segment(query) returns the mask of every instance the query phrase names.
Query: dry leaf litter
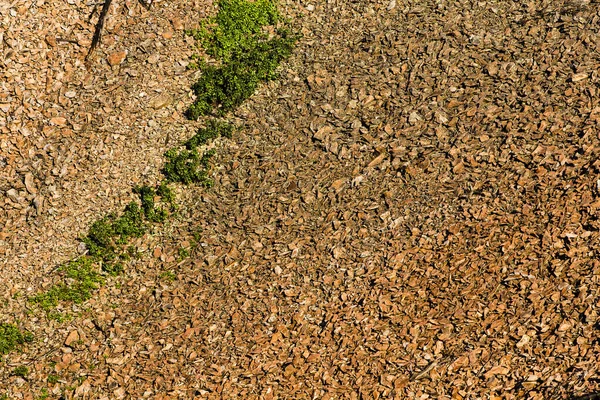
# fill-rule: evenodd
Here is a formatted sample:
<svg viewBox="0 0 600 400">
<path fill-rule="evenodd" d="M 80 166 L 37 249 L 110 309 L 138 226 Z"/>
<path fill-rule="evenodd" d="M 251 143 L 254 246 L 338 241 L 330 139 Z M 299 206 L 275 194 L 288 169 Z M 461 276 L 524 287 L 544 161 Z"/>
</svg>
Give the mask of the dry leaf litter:
<svg viewBox="0 0 600 400">
<path fill-rule="evenodd" d="M 67 398 L 422 399 L 562 399 L 599 390 L 600 324 L 598 318 L 600 173 L 598 122 L 598 6 L 588 2 L 332 1 L 288 3 L 283 8 L 304 35 L 293 57 L 283 66 L 280 79 L 264 86 L 231 117 L 246 127 L 218 150 L 215 188 L 180 191 L 180 217 L 134 244 L 147 255 L 129 264 L 126 275 L 108 283 L 72 322 L 61 324 L 26 314 L 26 303 L 12 294 L 43 285 L 46 272 L 78 251 L 76 239 L 101 212 L 122 208 L 133 182 L 157 179 L 166 137 L 173 141 L 191 137 L 195 124 L 182 119 L 194 74 L 183 68 L 193 44 L 181 34 L 181 26 L 192 27 L 212 8 L 206 3 L 158 2 L 149 13 L 133 2 L 119 3 L 113 13 L 93 71 L 86 71 L 81 62 L 92 27 L 85 19 L 90 7 L 80 2 L 17 2 L 2 10 L 4 80 L 1 130 L 3 213 L 3 288 L 10 313 L 39 339 L 20 353 L 11 354 L 0 373 L 0 389 L 14 398 L 34 399 L 44 386 L 53 397 L 66 392 Z M 11 367 L 29 365 L 27 378 L 11 375 Z M 80 43 L 51 42 L 60 35 Z"/>
</svg>

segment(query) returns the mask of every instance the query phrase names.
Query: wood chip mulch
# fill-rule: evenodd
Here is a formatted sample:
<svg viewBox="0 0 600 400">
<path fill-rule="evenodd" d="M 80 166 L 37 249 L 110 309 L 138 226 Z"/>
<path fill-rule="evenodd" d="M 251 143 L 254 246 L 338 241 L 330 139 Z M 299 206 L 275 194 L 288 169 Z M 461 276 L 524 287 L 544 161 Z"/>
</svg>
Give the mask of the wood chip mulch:
<svg viewBox="0 0 600 400">
<path fill-rule="evenodd" d="M 206 3 L 157 2 L 149 13 L 136 3 L 119 2 L 96 56 L 126 52 L 125 61 L 110 68 L 108 59 L 97 60 L 92 74 L 76 63 L 85 56 L 85 47 L 62 44 L 44 49 L 38 26 L 86 41 L 93 27 L 85 22 L 87 4 L 48 2 L 21 11 L 25 1 L 3 9 L 3 74 L 10 74 L 14 88 L 6 87 L 0 114 L 3 208 L 3 290 L 7 290 L 4 318 L 32 331 L 37 341 L 0 364 L 0 390 L 13 398 L 34 399 L 45 389 L 53 398 L 254 399 L 566 399 L 600 392 L 599 246 L 600 191 L 598 69 L 598 4 L 582 1 L 366 1 L 288 2 L 283 9 L 304 36 L 291 59 L 283 66 L 280 79 L 263 87 L 231 117 L 245 128 L 230 140 L 218 144 L 214 189 L 179 189 L 180 215 L 133 244 L 144 254 L 86 304 L 73 321 L 59 324 L 38 314 L 28 315 L 26 301 L 14 294 L 44 285 L 44 272 L 76 253 L 76 238 L 102 211 L 117 209 L 128 200 L 132 182 L 158 178 L 167 131 L 173 144 L 192 135 L 197 124 L 182 119 L 194 75 L 182 66 L 194 47 L 175 27 L 174 19 L 191 28 L 211 8 Z M 162 96 L 174 99 L 166 108 L 150 109 L 148 100 Z M 26 57 L 45 59 L 44 69 L 19 60 Z M 30 367 L 26 378 L 11 373 L 20 364 Z M 43 196 L 47 208 L 35 209 L 36 196 Z M 54 20 L 31 12 L 56 14 Z M 76 97 L 65 96 L 76 87 Z"/>
</svg>

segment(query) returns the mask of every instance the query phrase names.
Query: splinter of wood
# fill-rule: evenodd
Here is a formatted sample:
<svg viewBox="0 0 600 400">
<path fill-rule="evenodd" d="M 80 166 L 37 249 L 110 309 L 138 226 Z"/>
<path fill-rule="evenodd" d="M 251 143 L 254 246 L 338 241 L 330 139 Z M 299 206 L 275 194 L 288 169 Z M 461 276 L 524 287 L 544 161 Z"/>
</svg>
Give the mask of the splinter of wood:
<svg viewBox="0 0 600 400">
<path fill-rule="evenodd" d="M 152 2 L 152 0 L 138 0 L 142 6 L 146 8 L 148 10 L 150 9 Z"/>
<path fill-rule="evenodd" d="M 98 22 L 97 22 L 95 31 L 90 48 L 85 58 L 86 62 L 89 59 L 100 42 L 104 25 L 112 0 L 106 0 L 100 13 Z"/>
<path fill-rule="evenodd" d="M 600 400 L 600 393 L 594 393 L 596 394 L 591 394 L 579 397 L 569 399 L 572 400 Z"/>
</svg>

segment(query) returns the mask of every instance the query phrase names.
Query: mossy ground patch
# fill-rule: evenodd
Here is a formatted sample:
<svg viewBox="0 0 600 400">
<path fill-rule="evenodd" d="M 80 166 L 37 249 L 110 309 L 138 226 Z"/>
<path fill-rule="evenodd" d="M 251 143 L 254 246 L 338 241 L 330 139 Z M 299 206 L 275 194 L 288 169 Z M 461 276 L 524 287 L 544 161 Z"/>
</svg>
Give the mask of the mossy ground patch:
<svg viewBox="0 0 600 400">
<path fill-rule="evenodd" d="M 103 263 L 104 270 L 108 271 L 110 267 L 126 256 L 126 252 L 122 251 L 131 238 L 143 236 L 151 223 L 162 222 L 167 218 L 168 214 L 166 207 L 172 207 L 173 193 L 164 181 L 157 189 L 146 186 L 137 186 L 132 190 L 140 197 L 140 204 L 133 202 L 127 205 L 120 216 L 110 214 L 95 222 L 91 227 L 87 235 L 82 240 L 86 245 L 90 256 L 100 259 Z M 155 203 L 158 196 L 165 205 L 159 207 Z"/>
<path fill-rule="evenodd" d="M 198 129 L 198 133 L 184 143 L 185 149 L 178 148 L 173 148 L 165 153 L 166 162 L 163 168 L 163 173 L 167 182 L 177 182 L 185 184 L 198 184 L 205 187 L 211 187 L 213 183 L 209 176 L 209 163 L 214 154 L 214 150 L 209 150 L 203 153 L 200 153 L 199 147 L 205 145 L 211 141 L 219 137 L 223 137 L 230 138 L 234 129 L 234 125 L 218 120 L 210 120 L 205 128 Z"/>
<path fill-rule="evenodd" d="M 225 63 L 229 62 L 232 57 L 244 51 L 252 50 L 259 40 L 266 40 L 267 34 L 262 30 L 266 26 L 274 26 L 280 21 L 281 17 L 273 0 L 258 0 L 254 1 L 242 0 L 220 0 L 218 4 L 219 10 L 215 16 L 202 22 L 200 29 L 189 31 L 200 42 L 207 54 Z"/>
<path fill-rule="evenodd" d="M 201 116 L 210 114 L 223 115 L 237 107 L 254 93 L 260 82 L 276 79 L 276 69 L 282 61 L 290 55 L 298 36 L 291 34 L 287 28 L 277 26 L 281 21 L 275 2 L 271 0 L 260 0 L 253 2 L 245 0 L 219 0 L 219 10 L 216 16 L 207 21 L 200 29 L 188 32 L 199 40 L 206 52 L 218 61 L 217 65 L 201 65 L 202 77 L 192 86 L 197 98 L 186 114 L 191 119 L 196 119 Z M 273 28 L 270 34 L 264 30 L 268 25 Z"/>
<path fill-rule="evenodd" d="M 6 354 L 14 350 L 24 343 L 32 341 L 33 337 L 29 332 L 25 332 L 21 331 L 18 327 L 12 324 L 6 323 L 0 323 L 0 355 Z"/>
<path fill-rule="evenodd" d="M 50 317 L 61 320 L 64 316 L 53 311 L 60 302 L 72 302 L 78 305 L 89 299 L 95 289 L 104 284 L 106 275 L 122 272 L 122 263 L 130 257 L 126 244 L 134 237 L 140 237 L 145 233 L 151 224 L 164 221 L 168 215 L 166 208 L 173 204 L 173 193 L 166 183 L 162 183 L 157 189 L 146 186 L 139 186 L 134 188 L 134 192 L 140 197 L 140 204 L 133 202 L 127 205 L 121 215 L 110 214 L 93 223 L 86 237 L 82 239 L 88 249 L 88 253 L 64 264 L 57 269 L 61 275 L 61 281 L 53 285 L 48 289 L 30 298 L 31 303 L 36 304 L 49 313 Z M 155 205 L 158 197 L 164 205 L 160 206 Z"/>
<path fill-rule="evenodd" d="M 99 271 L 98 262 L 98 258 L 91 256 L 82 256 L 61 266 L 59 270 L 65 280 L 54 285 L 44 292 L 38 294 L 29 299 L 32 303 L 39 305 L 44 310 L 49 311 L 53 309 L 62 301 L 69 301 L 78 304 L 88 300 L 91 296 L 94 290 L 104 283 L 104 278 Z"/>
</svg>

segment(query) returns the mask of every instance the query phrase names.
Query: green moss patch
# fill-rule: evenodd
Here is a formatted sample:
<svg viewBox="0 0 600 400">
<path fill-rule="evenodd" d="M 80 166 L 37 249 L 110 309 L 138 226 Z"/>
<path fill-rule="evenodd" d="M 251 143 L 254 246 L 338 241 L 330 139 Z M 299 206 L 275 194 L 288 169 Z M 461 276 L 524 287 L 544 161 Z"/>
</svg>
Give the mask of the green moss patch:
<svg viewBox="0 0 600 400">
<path fill-rule="evenodd" d="M 29 369 L 25 366 L 17 366 L 19 367 L 15 367 L 12 372 L 12 375 L 16 376 L 25 377 L 29 374 Z"/>
<path fill-rule="evenodd" d="M 139 186 L 134 189 L 135 193 L 139 194 L 141 200 L 142 208 L 143 215 L 147 221 L 156 223 L 164 221 L 168 216 L 168 212 L 164 208 L 156 207 L 155 204 L 155 198 L 158 194 L 156 190 L 147 186 Z"/>
<path fill-rule="evenodd" d="M 245 0 L 219 0 L 219 13 L 214 18 L 210 19 L 198 30 L 190 33 L 200 41 L 207 53 L 221 61 L 219 66 L 201 65 L 202 75 L 193 87 L 196 97 L 194 104 L 189 108 L 187 114 L 190 119 L 196 119 L 201 116 L 212 114 L 223 115 L 237 107 L 254 93 L 260 82 L 275 79 L 276 69 L 281 61 L 290 55 L 298 37 L 290 33 L 288 29 L 276 27 L 280 19 L 274 0 L 259 0 L 252 2 Z M 265 26 L 272 26 L 275 33 L 272 37 L 263 30 Z"/>
<path fill-rule="evenodd" d="M 206 144 L 212 140 L 221 136 L 230 138 L 234 129 L 234 125 L 218 120 L 210 120 L 205 128 L 200 129 L 194 136 L 184 143 L 185 149 L 175 148 L 171 149 L 165 153 L 166 162 L 163 168 L 163 173 L 165 177 L 166 181 L 187 184 L 198 184 L 205 187 L 211 187 L 213 182 L 209 175 L 210 161 L 214 154 L 214 150 L 210 150 L 202 154 L 198 151 L 198 147 Z"/>
<path fill-rule="evenodd" d="M 141 237 L 152 223 L 163 222 L 169 214 L 165 207 L 169 205 L 173 207 L 174 194 L 165 181 L 156 189 L 146 186 L 139 186 L 134 188 L 134 192 L 140 196 L 140 204 L 133 202 L 127 205 L 121 215 L 110 214 L 93 223 L 86 237 L 82 239 L 88 250 L 88 254 L 79 257 L 66 263 L 57 269 L 61 275 L 61 280 L 45 291 L 30 298 L 30 302 L 39 306 L 48 313 L 51 318 L 59 320 L 64 319 L 64 315 L 53 312 L 60 302 L 82 303 L 91 298 L 94 291 L 105 283 L 105 274 L 116 274 L 122 271 L 122 263 L 131 257 L 131 250 L 126 246 L 132 237 Z M 159 198 L 165 205 L 158 207 L 155 202 Z"/>
<path fill-rule="evenodd" d="M 215 151 L 209 151 L 201 155 L 196 149 L 190 150 L 184 150 L 172 149 L 164 153 L 167 161 L 163 169 L 163 173 L 168 181 L 186 184 L 196 183 L 206 187 L 211 187 L 213 183 L 208 174 L 209 170 L 209 162 Z"/>
<path fill-rule="evenodd" d="M 206 144 L 210 141 L 219 137 L 231 138 L 234 130 L 234 126 L 226 122 L 213 119 L 210 119 L 206 128 L 199 129 L 196 135 L 195 135 L 186 142 L 185 143 L 185 147 L 189 150 L 191 150 Z"/>
<path fill-rule="evenodd" d="M 167 181 L 163 181 L 158 187 L 156 190 L 156 194 L 161 197 L 161 199 L 164 203 L 168 204 L 172 211 L 176 208 L 175 199 L 175 195 L 173 191 L 168 185 Z"/>
<path fill-rule="evenodd" d="M 164 183 L 156 189 L 146 186 L 139 186 L 134 188 L 134 192 L 140 196 L 141 205 L 135 202 L 128 204 L 121 215 L 110 214 L 95 222 L 91 227 L 87 236 L 82 239 L 88 249 L 89 255 L 102 261 L 104 270 L 108 272 L 119 272 L 117 267 L 119 259 L 128 258 L 127 254 L 123 249 L 131 238 L 140 237 L 147 231 L 150 223 L 162 222 L 168 217 L 168 211 L 163 207 L 156 206 L 155 202 L 157 197 L 162 197 L 166 203 L 172 203 L 173 197 L 171 189 Z"/>
<path fill-rule="evenodd" d="M 220 0 L 218 4 L 219 8 L 217 15 L 204 21 L 200 29 L 188 32 L 201 42 L 206 53 L 226 63 L 230 61 L 232 56 L 253 48 L 259 40 L 266 40 L 267 36 L 263 31 L 263 27 L 276 25 L 281 19 L 274 0 L 258 0 L 253 2 L 245 0 Z"/>
<path fill-rule="evenodd" d="M 59 269 L 64 281 L 51 286 L 48 290 L 30 298 L 30 302 L 38 305 L 46 311 L 51 311 L 61 302 L 67 301 L 79 304 L 91 298 L 92 292 L 104 283 L 104 278 L 100 272 L 98 266 L 99 262 L 95 256 L 82 256 L 63 265 Z"/>
<path fill-rule="evenodd" d="M 32 334 L 28 332 L 22 332 L 19 328 L 12 324 L 4 323 L 0 323 L 0 355 L 6 354 L 16 349 L 21 345 L 27 342 L 31 342 L 33 338 Z"/>
</svg>

